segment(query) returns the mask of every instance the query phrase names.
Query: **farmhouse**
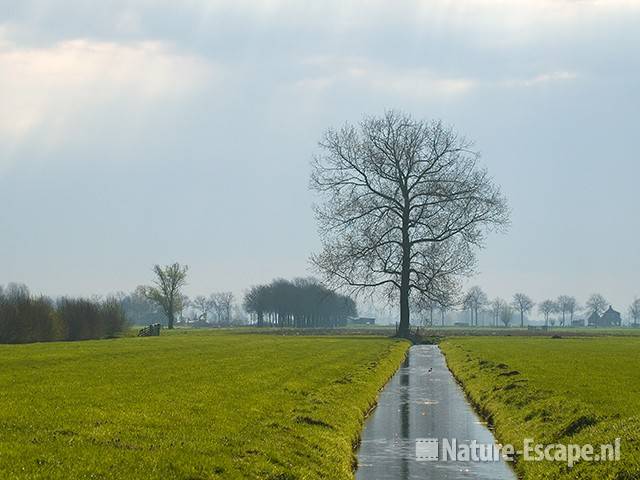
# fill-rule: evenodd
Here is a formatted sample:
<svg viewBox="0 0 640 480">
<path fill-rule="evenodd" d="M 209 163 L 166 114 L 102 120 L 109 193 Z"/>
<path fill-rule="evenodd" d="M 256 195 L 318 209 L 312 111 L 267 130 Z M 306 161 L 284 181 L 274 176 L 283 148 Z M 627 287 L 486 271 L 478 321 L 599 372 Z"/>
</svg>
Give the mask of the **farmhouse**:
<svg viewBox="0 0 640 480">
<path fill-rule="evenodd" d="M 622 322 L 620 313 L 616 311 L 610 305 L 608 310 L 604 312 L 602 316 L 598 315 L 598 313 L 594 311 L 591 315 L 587 320 L 587 325 L 591 327 L 607 327 L 620 326 Z"/>
</svg>

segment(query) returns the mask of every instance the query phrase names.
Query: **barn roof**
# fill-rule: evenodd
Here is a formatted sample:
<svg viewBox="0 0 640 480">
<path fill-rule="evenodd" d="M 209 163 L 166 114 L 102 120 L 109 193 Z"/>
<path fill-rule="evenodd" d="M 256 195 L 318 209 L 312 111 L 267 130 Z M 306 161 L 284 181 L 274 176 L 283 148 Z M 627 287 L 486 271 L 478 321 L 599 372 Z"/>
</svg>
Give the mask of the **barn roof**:
<svg viewBox="0 0 640 480">
<path fill-rule="evenodd" d="M 587 321 L 592 323 L 599 320 L 601 318 L 596 311 L 593 311 L 591 315 L 587 318 Z"/>
<path fill-rule="evenodd" d="M 620 313 L 614 310 L 611 305 L 610 305 L 607 311 L 603 314 L 603 318 L 608 317 L 619 317 L 620 315 Z"/>
</svg>

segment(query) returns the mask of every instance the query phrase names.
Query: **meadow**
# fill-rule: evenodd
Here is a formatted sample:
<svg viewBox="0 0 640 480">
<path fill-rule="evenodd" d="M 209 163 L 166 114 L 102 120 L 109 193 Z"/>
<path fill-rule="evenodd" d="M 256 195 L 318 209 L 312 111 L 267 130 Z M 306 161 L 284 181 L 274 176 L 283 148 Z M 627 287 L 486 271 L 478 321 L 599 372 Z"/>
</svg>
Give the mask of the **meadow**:
<svg viewBox="0 0 640 480">
<path fill-rule="evenodd" d="M 640 338 L 634 337 L 561 338 L 523 337 L 504 338 L 469 337 L 446 339 L 440 344 L 450 368 L 482 415 L 493 424 L 498 440 L 521 448 L 526 437 L 544 444 L 612 444 L 618 436 L 622 441 L 620 462 L 581 462 L 571 468 L 560 462 L 528 462 L 516 459 L 515 469 L 520 477 L 526 479 L 608 479 L 623 480 L 640 478 Z"/>
<path fill-rule="evenodd" d="M 21 345 L 0 345 L 0 479 L 225 479 L 248 478 L 279 480 L 296 479 L 353 479 L 354 454 L 365 415 L 374 405 L 377 394 L 402 361 L 409 342 L 370 337 L 304 337 L 242 334 L 219 331 L 189 331 L 155 337 Z"/>
</svg>

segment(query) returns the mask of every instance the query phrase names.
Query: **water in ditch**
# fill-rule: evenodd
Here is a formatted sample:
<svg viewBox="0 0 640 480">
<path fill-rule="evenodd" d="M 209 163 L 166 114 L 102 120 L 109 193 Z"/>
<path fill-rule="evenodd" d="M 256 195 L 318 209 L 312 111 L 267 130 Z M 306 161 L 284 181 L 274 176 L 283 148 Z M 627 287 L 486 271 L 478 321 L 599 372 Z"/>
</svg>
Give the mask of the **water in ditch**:
<svg viewBox="0 0 640 480">
<path fill-rule="evenodd" d="M 462 390 L 446 366 L 443 354 L 436 345 L 418 345 L 411 348 L 404 363 L 379 396 L 378 405 L 366 422 L 358 455 L 358 467 L 355 480 L 449 480 L 466 479 L 515 480 L 516 476 L 505 461 L 481 461 L 443 460 L 442 452 L 444 438 L 451 444 L 454 438 L 458 445 L 471 445 L 472 440 L 484 445 L 496 443 L 492 433 L 476 414 L 467 401 Z M 434 442 L 425 450 L 425 443 L 420 443 L 416 451 L 416 439 L 429 439 L 438 441 L 436 452 L 438 459 L 434 457 Z"/>
</svg>

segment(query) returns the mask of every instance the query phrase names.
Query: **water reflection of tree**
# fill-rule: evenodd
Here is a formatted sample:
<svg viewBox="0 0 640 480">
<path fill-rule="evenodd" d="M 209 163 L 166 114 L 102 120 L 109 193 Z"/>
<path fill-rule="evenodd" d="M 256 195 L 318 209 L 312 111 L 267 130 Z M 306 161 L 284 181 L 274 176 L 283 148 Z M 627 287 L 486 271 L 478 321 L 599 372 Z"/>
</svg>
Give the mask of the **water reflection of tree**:
<svg viewBox="0 0 640 480">
<path fill-rule="evenodd" d="M 400 387 L 400 437 L 404 447 L 400 462 L 400 468 L 401 472 L 400 479 L 405 479 L 409 478 L 409 455 L 411 455 L 411 445 L 409 445 L 410 431 L 410 352 L 406 357 L 401 367 L 399 381 Z"/>
</svg>

